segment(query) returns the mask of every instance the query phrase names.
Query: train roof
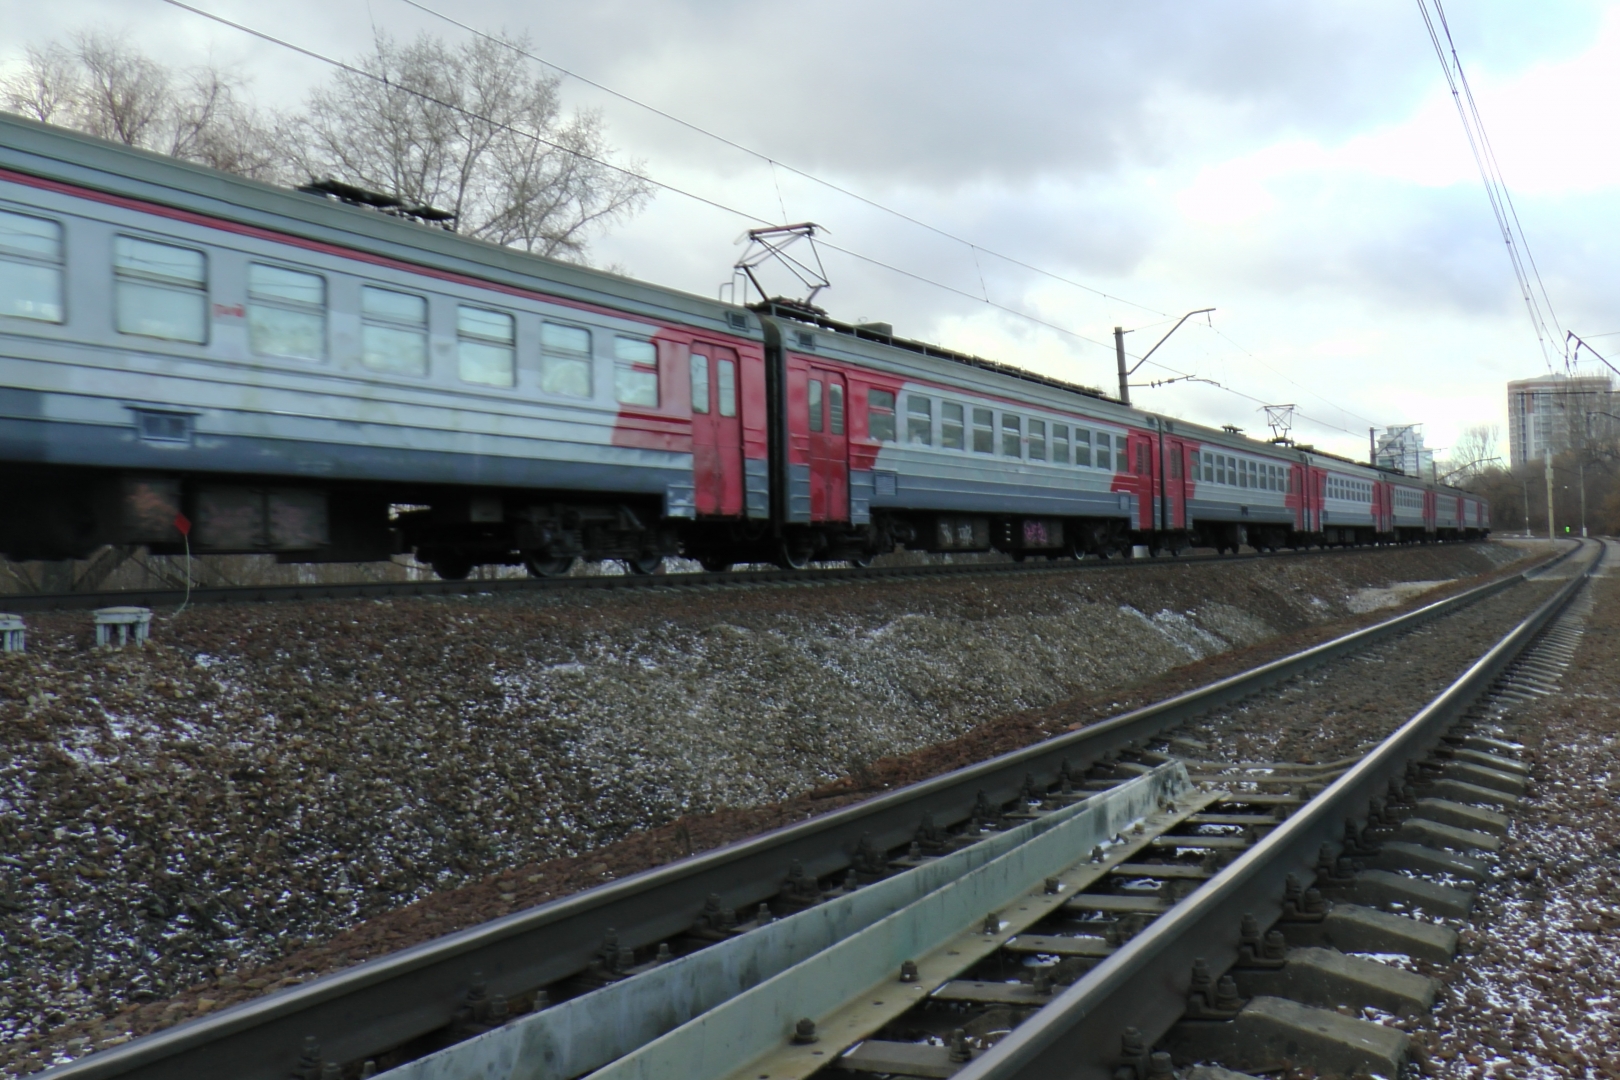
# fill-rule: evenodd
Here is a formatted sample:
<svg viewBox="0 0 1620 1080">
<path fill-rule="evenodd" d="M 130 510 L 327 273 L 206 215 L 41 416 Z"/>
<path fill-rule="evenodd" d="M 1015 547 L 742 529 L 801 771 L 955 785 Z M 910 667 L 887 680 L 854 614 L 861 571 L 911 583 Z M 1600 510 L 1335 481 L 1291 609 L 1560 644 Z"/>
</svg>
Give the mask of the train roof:
<svg viewBox="0 0 1620 1080">
<path fill-rule="evenodd" d="M 311 193 L 281 187 L 0 112 L 0 180 L 7 171 L 259 229 L 523 289 L 540 290 L 585 304 L 606 305 L 646 317 L 757 339 L 761 336 L 758 320 L 743 307 L 453 233 L 441 228 Z"/>
</svg>

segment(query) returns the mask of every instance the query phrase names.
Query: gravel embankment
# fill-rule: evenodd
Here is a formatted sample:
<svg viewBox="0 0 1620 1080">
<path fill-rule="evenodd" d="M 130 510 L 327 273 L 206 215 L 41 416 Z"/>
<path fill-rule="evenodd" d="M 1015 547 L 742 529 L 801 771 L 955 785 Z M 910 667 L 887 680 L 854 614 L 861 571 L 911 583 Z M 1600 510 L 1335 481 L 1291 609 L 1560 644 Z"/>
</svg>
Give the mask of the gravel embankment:
<svg viewBox="0 0 1620 1080">
<path fill-rule="evenodd" d="M 149 648 L 120 654 L 91 650 L 85 615 L 33 617 L 28 654 L 0 657 L 0 976 L 0 1062 L 14 1073 L 476 920 L 837 804 L 800 794 L 850 773 L 862 782 L 821 792 L 846 796 L 959 764 L 1253 660 L 1269 647 L 1323 633 L 1376 589 L 1485 573 L 1521 553 L 1502 544 L 1080 573 L 721 592 L 280 605 L 159 615 Z"/>
<path fill-rule="evenodd" d="M 1385 738 L 1458 677 L 1517 623 L 1558 590 L 1564 580 L 1531 581 L 1356 654 L 1331 662 L 1236 705 L 1214 712 L 1183 728 L 1208 749 L 1171 748 L 1171 752 L 1211 761 L 1325 763 L 1349 758 Z"/>
</svg>

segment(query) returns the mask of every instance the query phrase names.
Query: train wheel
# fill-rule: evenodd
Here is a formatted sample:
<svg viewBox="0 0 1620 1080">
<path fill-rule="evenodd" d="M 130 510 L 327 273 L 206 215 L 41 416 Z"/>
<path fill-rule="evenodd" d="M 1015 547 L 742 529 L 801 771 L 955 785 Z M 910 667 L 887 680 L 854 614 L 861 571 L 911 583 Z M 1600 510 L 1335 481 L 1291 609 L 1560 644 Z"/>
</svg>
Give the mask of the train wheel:
<svg viewBox="0 0 1620 1080">
<path fill-rule="evenodd" d="M 721 573 L 730 571 L 735 564 L 730 560 L 714 556 L 706 556 L 699 559 L 700 566 L 707 572 Z"/>
<path fill-rule="evenodd" d="M 446 553 L 434 557 L 429 564 L 436 575 L 443 580 L 465 580 L 471 572 L 474 563 L 470 557 L 457 553 Z"/>
<path fill-rule="evenodd" d="M 552 578 L 566 576 L 572 569 L 576 560 L 572 557 L 555 557 L 549 558 L 536 555 L 525 556 L 524 565 L 529 575 L 535 578 Z"/>
<path fill-rule="evenodd" d="M 654 574 L 663 566 L 663 556 L 647 556 L 645 557 L 631 558 L 624 560 L 626 566 L 630 573 L 643 576 Z"/>
<path fill-rule="evenodd" d="M 777 565 L 784 569 L 795 570 L 803 570 L 809 566 L 811 559 L 811 552 L 807 549 L 796 544 L 790 538 L 784 538 L 779 544 L 776 559 Z"/>
<path fill-rule="evenodd" d="M 869 568 L 873 563 L 874 556 L 870 553 L 863 552 L 846 560 L 851 566 L 857 568 Z"/>
</svg>

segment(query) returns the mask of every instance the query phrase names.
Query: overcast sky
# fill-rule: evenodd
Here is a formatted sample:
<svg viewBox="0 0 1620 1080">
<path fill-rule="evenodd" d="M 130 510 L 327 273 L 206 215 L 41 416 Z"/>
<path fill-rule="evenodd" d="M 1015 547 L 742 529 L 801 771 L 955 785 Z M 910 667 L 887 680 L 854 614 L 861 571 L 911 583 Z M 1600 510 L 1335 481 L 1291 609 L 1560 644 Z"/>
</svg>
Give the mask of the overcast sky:
<svg viewBox="0 0 1620 1080">
<path fill-rule="evenodd" d="M 824 255 L 833 286 L 819 298 L 835 318 L 889 320 L 899 333 L 1113 390 L 1112 326 L 1125 325 L 1131 350 L 1144 350 L 1185 310 L 1214 306 L 1213 328 L 1188 322 L 1137 376 L 1141 380 L 1188 372 L 1213 381 L 1133 390 L 1136 402 L 1173 415 L 1265 433 L 1258 401 L 1299 404 L 1296 438 L 1362 456 L 1369 424 L 1424 423 L 1430 446 L 1447 447 L 1464 426 L 1487 421 L 1505 426 L 1505 382 L 1547 370 L 1415 0 L 1182 2 L 854 3 L 422 0 L 479 29 L 527 33 L 539 56 L 979 246 L 978 252 L 568 79 L 562 85 L 569 106 L 601 110 L 614 145 L 656 179 L 768 220 L 816 220 L 839 246 L 970 294 L 968 298 L 830 251 Z M 1453 2 L 1446 15 L 1560 325 L 1620 351 L 1620 259 L 1614 243 L 1620 170 L 1620 3 Z M 0 63 L 15 64 L 26 48 L 86 27 L 116 31 L 172 65 L 211 61 L 244 75 L 261 103 L 293 106 L 329 69 L 156 0 L 4 0 Z M 655 282 L 710 295 L 728 278 L 748 221 L 664 190 L 640 216 L 596 241 L 591 258 Z M 425 31 L 458 41 L 465 32 L 399 0 L 192 0 L 200 6 L 324 53 L 350 58 L 366 48 L 375 28 L 406 38 Z M 993 251 L 1086 286 L 1082 289 L 1002 260 Z M 1061 332 L 984 303 L 981 297 L 1072 333 Z"/>
</svg>

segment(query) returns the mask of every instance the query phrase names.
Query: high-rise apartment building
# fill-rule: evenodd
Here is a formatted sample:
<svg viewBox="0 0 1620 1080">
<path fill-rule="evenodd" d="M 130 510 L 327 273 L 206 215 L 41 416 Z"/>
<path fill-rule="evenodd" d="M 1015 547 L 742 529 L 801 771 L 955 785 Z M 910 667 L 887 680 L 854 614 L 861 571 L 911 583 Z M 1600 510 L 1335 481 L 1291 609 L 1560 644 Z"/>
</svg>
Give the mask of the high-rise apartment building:
<svg viewBox="0 0 1620 1080">
<path fill-rule="evenodd" d="M 1620 410 L 1610 379 L 1606 376 L 1571 376 L 1555 375 L 1508 382 L 1508 400 L 1510 456 L 1514 467 L 1541 460 L 1550 452 L 1555 456 L 1583 446 L 1612 440 L 1620 428 L 1615 416 Z"/>
</svg>

